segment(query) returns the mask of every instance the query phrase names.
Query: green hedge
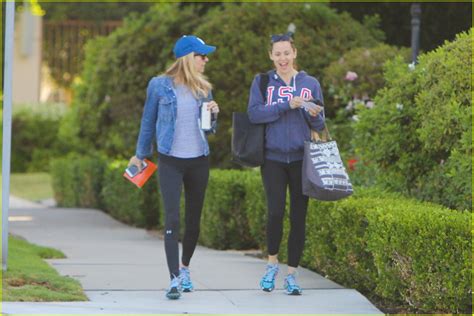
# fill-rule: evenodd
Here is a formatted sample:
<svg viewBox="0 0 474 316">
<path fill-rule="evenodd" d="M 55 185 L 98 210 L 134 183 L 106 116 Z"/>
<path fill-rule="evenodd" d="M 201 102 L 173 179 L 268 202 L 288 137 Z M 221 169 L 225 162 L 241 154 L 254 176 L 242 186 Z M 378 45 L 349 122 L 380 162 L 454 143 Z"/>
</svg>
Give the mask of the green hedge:
<svg viewBox="0 0 474 316">
<path fill-rule="evenodd" d="M 71 207 L 101 208 L 115 218 L 123 222 L 142 227 L 150 228 L 159 226 L 159 197 L 156 178 L 153 178 L 140 190 L 122 176 L 127 164 L 126 162 L 113 161 L 108 163 L 105 159 L 97 156 L 93 157 L 71 155 L 67 157 L 55 159 L 51 162 L 51 172 L 54 196 L 58 206 Z"/>
<path fill-rule="evenodd" d="M 470 226 L 470 214 L 466 212 L 460 214 L 438 206 L 403 200 L 386 200 L 367 214 L 369 225 L 367 232 L 367 250 L 373 254 L 375 266 L 377 272 L 375 293 L 382 297 L 408 305 L 419 311 L 448 311 L 454 313 L 467 312 L 472 304 L 471 298 L 472 286 L 471 280 L 472 276 L 472 254 Z"/>
<path fill-rule="evenodd" d="M 259 225 L 252 225 L 249 223 L 255 223 L 254 217 L 249 218 L 247 212 L 249 209 L 249 198 L 248 200 L 249 185 L 256 190 L 260 190 L 262 188 L 259 182 L 255 180 L 254 175 L 260 175 L 260 172 L 249 172 L 233 170 L 222 170 L 214 169 L 210 171 L 210 178 L 206 193 L 201 219 L 199 243 L 205 246 L 217 249 L 248 249 L 257 247 L 260 243 L 255 240 L 255 233 L 248 233 L 253 227 Z M 184 235 L 185 221 L 185 208 L 184 189 L 181 194 L 180 207 L 180 234 L 181 240 Z M 266 202 L 259 197 L 255 199 L 255 207 L 259 204 L 263 205 Z M 165 223 L 164 210 L 160 213 L 160 223 Z M 266 208 L 258 208 L 259 214 L 265 216 Z M 262 226 L 259 232 L 265 234 L 265 226 Z M 162 202 L 159 209 L 165 210 Z"/>
<path fill-rule="evenodd" d="M 103 201 L 105 211 L 115 218 L 123 222 L 141 227 L 152 228 L 156 228 L 159 226 L 160 210 L 160 201 L 158 191 L 156 174 L 150 178 L 146 184 L 140 189 L 124 178 L 123 173 L 127 166 L 127 162 L 121 161 L 114 161 L 108 165 L 105 170 L 103 187 L 101 191 L 101 197 Z"/>
<path fill-rule="evenodd" d="M 71 207 L 78 207 L 101 208 L 102 204 L 100 196 L 100 191 L 103 185 L 103 175 L 106 164 L 105 160 L 98 157 L 83 157 L 75 155 L 70 155 L 64 158 L 52 159 L 50 166 L 50 173 L 52 177 L 52 184 L 54 193 L 54 197 L 58 206 Z"/>
<path fill-rule="evenodd" d="M 470 213 L 451 210 L 438 205 L 409 199 L 378 189 L 355 188 L 355 196 L 336 202 L 322 202 L 310 200 L 308 211 L 306 244 L 300 265 L 314 270 L 345 286 L 357 289 L 369 297 L 387 305 L 417 312 L 443 312 L 456 313 L 469 311 L 471 299 L 471 248 Z M 266 203 L 260 173 L 257 169 L 244 171 L 228 170 L 212 170 L 206 196 L 201 223 L 200 244 L 220 249 L 241 249 L 258 246 L 265 252 Z M 116 218 L 131 224 L 150 227 L 157 225 L 159 200 L 156 191 L 156 181 L 148 182 L 143 191 L 135 188 L 122 177 L 126 162 L 112 162 L 106 169 L 103 182 L 102 196 L 105 209 Z M 91 165 L 84 163 L 68 163 L 59 168 L 69 168 L 77 172 L 62 172 L 69 177 L 59 186 L 55 184 L 55 191 L 62 187 L 66 191 L 62 195 L 72 200 L 66 193 L 75 197 L 73 189 L 88 177 L 77 177 L 78 165 Z M 286 215 L 284 225 L 284 237 L 281 244 L 279 257 L 282 262 L 286 260 L 289 219 Z M 57 174 L 52 176 L 55 183 L 59 182 Z M 184 214 L 183 199 L 180 214 Z"/>
<path fill-rule="evenodd" d="M 244 181 L 245 187 L 245 211 L 249 226 L 249 232 L 259 246 L 261 250 L 265 251 L 266 239 L 266 227 L 267 213 L 266 198 L 264 190 L 260 171 L 256 168 L 249 171 L 242 171 L 242 181 Z"/>
<path fill-rule="evenodd" d="M 361 194 L 366 197 L 355 196 L 338 202 L 321 202 L 310 200 L 307 222 L 307 237 L 301 265 L 317 271 L 331 279 L 348 287 L 353 287 L 372 298 L 385 300 L 387 305 L 404 306 L 409 310 L 420 312 L 465 312 L 469 310 L 471 298 L 471 251 L 470 214 L 466 212 L 458 212 L 435 205 L 381 194 Z M 286 243 L 282 242 L 280 251 L 282 258 L 286 258 Z M 285 221 L 285 238 L 287 238 L 288 220 Z"/>
<path fill-rule="evenodd" d="M 307 218 L 307 237 L 301 265 L 314 270 L 348 287 L 355 288 L 372 298 L 397 307 L 403 306 L 408 310 L 420 312 L 466 312 L 470 310 L 471 290 L 471 251 L 470 216 L 469 212 L 456 212 L 438 205 L 404 198 L 401 194 L 388 192 L 379 188 L 357 188 L 353 197 L 337 202 L 321 202 L 310 200 Z M 250 233 L 262 250 L 266 251 L 265 229 L 266 225 L 266 210 L 265 197 L 259 172 L 243 171 L 240 179 L 245 182 L 245 207 Z M 284 234 L 280 249 L 279 258 L 284 262 L 287 257 L 287 242 L 289 227 L 289 220 L 286 216 L 284 224 Z"/>
<path fill-rule="evenodd" d="M 58 140 L 58 132 L 61 118 L 66 111 L 66 107 L 61 104 L 15 104 L 13 107 L 12 119 L 11 156 L 11 172 L 28 172 L 49 171 L 49 160 L 60 155 L 62 151 L 62 147 Z M 2 144 L 3 122 L 3 118 L 2 111 L 0 111 L 0 145 Z"/>
<path fill-rule="evenodd" d="M 245 210 L 246 204 L 245 205 L 246 188 L 243 179 L 246 175 L 246 173 L 234 170 L 212 170 L 210 176 L 210 181 L 207 189 L 205 203 L 202 215 L 200 240 L 203 245 L 218 249 L 247 249 L 258 246 L 249 233 L 249 226 Z"/>
</svg>

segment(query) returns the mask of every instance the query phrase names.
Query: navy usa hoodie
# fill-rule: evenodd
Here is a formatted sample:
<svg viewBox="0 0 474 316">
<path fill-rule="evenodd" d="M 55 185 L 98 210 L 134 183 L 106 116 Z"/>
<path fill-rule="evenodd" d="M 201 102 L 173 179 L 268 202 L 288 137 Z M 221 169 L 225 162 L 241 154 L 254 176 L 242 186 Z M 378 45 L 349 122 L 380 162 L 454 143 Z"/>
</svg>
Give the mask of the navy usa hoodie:
<svg viewBox="0 0 474 316">
<path fill-rule="evenodd" d="M 310 116 L 308 112 L 303 108 L 291 109 L 289 102 L 295 96 L 323 101 L 323 96 L 319 82 L 313 77 L 302 71 L 298 72 L 292 79 L 288 86 L 274 70 L 268 71 L 269 81 L 266 92 L 266 96 L 262 95 L 260 89 L 260 75 L 257 75 L 252 82 L 248 106 L 248 115 L 251 122 L 257 124 L 266 124 L 265 143 L 265 158 L 271 160 L 288 163 L 301 160 L 303 159 L 304 141 L 310 140 L 310 124 L 312 129 L 319 131 L 324 130 L 324 117 L 322 112 L 315 117 Z"/>
</svg>

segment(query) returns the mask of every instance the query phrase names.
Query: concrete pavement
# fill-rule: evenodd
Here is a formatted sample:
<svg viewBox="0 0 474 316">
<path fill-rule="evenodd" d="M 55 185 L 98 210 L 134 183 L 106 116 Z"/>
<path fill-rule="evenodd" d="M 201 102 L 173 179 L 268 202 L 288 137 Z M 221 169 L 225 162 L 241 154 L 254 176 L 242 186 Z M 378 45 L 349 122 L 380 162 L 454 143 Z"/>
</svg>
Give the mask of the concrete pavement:
<svg viewBox="0 0 474 316">
<path fill-rule="evenodd" d="M 47 260 L 60 274 L 72 277 L 80 281 L 90 302 L 60 302 L 44 303 L 22 302 L 6 302 L 2 304 L 3 314 L 167 314 L 188 313 L 235 314 L 383 314 L 356 290 L 345 288 L 309 270 L 300 268 L 298 280 L 303 289 L 303 296 L 289 296 L 284 294 L 282 287 L 286 266 L 281 264 L 281 272 L 277 279 L 277 289 L 271 293 L 262 292 L 257 285 L 265 267 L 264 261 L 239 251 L 220 251 L 198 246 L 191 262 L 191 276 L 196 289 L 193 293 L 183 293 L 181 299 L 172 302 L 163 295 L 169 283 L 163 240 L 143 230 L 122 224 L 101 211 L 92 209 L 58 208 L 38 204 L 11 197 L 9 228 L 11 233 L 21 236 L 33 243 L 58 249 L 64 252 L 67 259 Z"/>
</svg>

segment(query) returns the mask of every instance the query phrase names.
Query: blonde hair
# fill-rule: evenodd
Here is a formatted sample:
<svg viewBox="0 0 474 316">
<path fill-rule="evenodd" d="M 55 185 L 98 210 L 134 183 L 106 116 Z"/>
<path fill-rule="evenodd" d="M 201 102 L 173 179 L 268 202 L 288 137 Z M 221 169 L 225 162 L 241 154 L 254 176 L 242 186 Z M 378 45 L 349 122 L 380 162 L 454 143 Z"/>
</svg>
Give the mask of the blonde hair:
<svg viewBox="0 0 474 316">
<path fill-rule="evenodd" d="M 165 75 L 172 77 L 175 83 L 177 82 L 185 84 L 193 93 L 194 97 L 198 98 L 207 96 L 212 88 L 212 86 L 209 82 L 206 76 L 196 70 L 194 62 L 194 54 L 191 53 L 179 58 L 166 70 Z"/>
</svg>

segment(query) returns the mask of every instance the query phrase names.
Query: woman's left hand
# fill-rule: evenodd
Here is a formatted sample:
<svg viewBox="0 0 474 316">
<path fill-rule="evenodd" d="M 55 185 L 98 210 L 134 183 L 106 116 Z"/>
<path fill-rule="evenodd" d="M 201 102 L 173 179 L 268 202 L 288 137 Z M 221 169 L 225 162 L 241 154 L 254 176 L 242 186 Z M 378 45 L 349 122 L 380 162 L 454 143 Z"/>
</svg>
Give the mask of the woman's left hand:
<svg viewBox="0 0 474 316">
<path fill-rule="evenodd" d="M 212 113 L 217 113 L 215 114 L 219 113 L 219 109 L 218 104 L 214 101 L 210 101 L 207 106 L 207 107 L 211 112 Z"/>
<path fill-rule="evenodd" d="M 324 108 L 318 105 L 315 106 L 317 107 L 313 109 L 313 108 L 308 110 L 308 112 L 310 115 L 311 116 L 316 117 L 323 109 Z"/>
</svg>

